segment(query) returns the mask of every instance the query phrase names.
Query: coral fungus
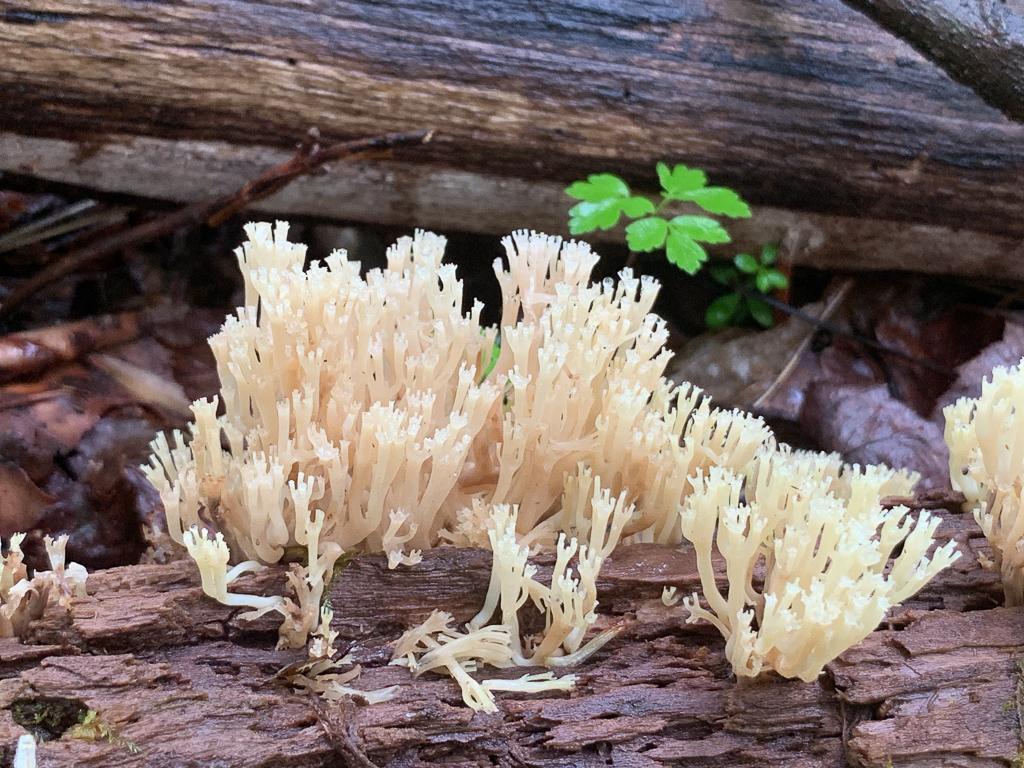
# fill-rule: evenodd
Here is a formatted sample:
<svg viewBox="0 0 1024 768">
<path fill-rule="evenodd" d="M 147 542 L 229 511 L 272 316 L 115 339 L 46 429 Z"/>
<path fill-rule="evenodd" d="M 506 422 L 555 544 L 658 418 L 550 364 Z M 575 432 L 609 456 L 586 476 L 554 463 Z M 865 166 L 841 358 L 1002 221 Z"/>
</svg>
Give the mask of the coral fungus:
<svg viewBox="0 0 1024 768">
<path fill-rule="evenodd" d="M 983 381 L 980 395 L 976 398 L 962 398 L 943 409 L 946 420 L 945 436 L 950 452 L 950 475 L 952 486 L 963 493 L 992 548 L 993 561 L 987 564 L 1000 572 L 1006 604 L 1014 606 L 1024 605 L 1024 515 L 1020 512 L 1024 488 L 1024 359 L 1016 367 L 995 367 L 990 378 Z"/>
<path fill-rule="evenodd" d="M 705 582 L 718 626 L 748 635 L 752 622 L 795 621 L 788 586 L 778 586 L 781 605 L 772 604 L 777 575 L 749 613 L 745 608 L 752 557 L 774 558 L 778 575 L 790 547 L 804 547 L 818 571 L 782 580 L 816 597 L 824 587 L 853 591 L 841 610 L 865 600 L 880 608 L 926 576 L 915 571 L 906 583 L 881 576 L 881 561 L 903 537 L 814 554 L 822 522 L 833 514 L 851 537 L 906 532 L 902 512 L 882 513 L 875 503 L 883 485 L 908 490 L 912 478 L 883 470 L 840 472 L 835 458 L 786 453 L 787 466 L 799 462 L 822 501 L 767 499 L 739 507 L 735 492 L 745 472 L 759 496 L 784 493 L 768 478 L 764 456 L 782 455 L 763 421 L 742 412 L 716 409 L 697 388 L 665 379 L 667 325 L 651 311 L 659 285 L 625 268 L 617 281 L 590 282 L 598 258 L 586 244 L 520 231 L 503 240 L 507 260 L 494 262 L 503 300 L 499 327 L 483 327 L 479 302 L 464 310 L 463 287 L 452 265 L 442 263 L 444 239 L 422 231 L 390 247 L 386 267 L 365 273 L 341 251 L 305 266 L 305 247 L 287 241 L 287 225 L 248 224 L 248 240 L 237 252 L 245 284 L 245 303 L 211 340 L 221 384 L 219 397 L 194 403 L 190 435 L 158 436 L 146 473 L 164 501 L 170 535 L 200 563 L 206 593 L 224 602 L 283 613 L 282 644 L 300 645 L 320 623 L 320 604 L 335 561 L 344 552 L 386 552 L 391 568 L 415 565 L 422 550 L 441 545 L 490 546 L 494 555 L 491 585 L 483 608 L 464 633 L 448 617 L 435 616 L 398 642 L 396 657 L 415 670 L 445 669 L 459 680 L 472 707 L 492 708 L 491 690 L 565 688 L 572 680 L 544 674 L 481 685 L 468 675 L 479 664 L 565 666 L 588 656 L 612 635 L 590 636 L 598 602 L 596 580 L 602 564 L 620 540 L 677 544 L 691 537 L 702 554 L 712 530 L 735 539 L 744 556 L 727 556 L 743 597 L 717 600 Z M 233 576 L 305 549 L 305 567 L 289 575 L 298 600 L 228 593 Z M 850 619 L 857 627 L 831 640 L 827 654 L 873 627 L 881 615 L 874 607 Z M 545 615 L 545 629 L 538 636 L 522 637 L 517 612 L 529 600 Z M 554 573 L 549 584 L 537 582 L 528 554 L 540 548 L 556 553 Z M 781 662 L 780 638 L 763 662 L 787 674 L 809 675 L 806 667 Z M 934 527 L 923 519 L 906 540 L 916 542 Z M 921 557 L 916 549 L 896 564 Z M 725 507 L 712 502 L 726 490 Z"/>
</svg>

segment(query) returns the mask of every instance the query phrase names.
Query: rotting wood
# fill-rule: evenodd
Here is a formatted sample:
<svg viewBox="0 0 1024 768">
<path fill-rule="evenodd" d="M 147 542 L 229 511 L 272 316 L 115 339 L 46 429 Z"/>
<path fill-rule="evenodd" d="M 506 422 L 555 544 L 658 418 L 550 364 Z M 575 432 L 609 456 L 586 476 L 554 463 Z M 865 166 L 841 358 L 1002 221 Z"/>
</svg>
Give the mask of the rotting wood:
<svg viewBox="0 0 1024 768">
<path fill-rule="evenodd" d="M 849 5 L 864 12 L 937 63 L 956 80 L 972 88 L 988 102 L 1018 122 L 1024 122 L 1024 6 L 1017 2 L 1002 0 L 846 0 Z"/>
<path fill-rule="evenodd" d="M 562 183 L 489 176 L 435 165 L 355 160 L 322 174 L 295 179 L 286 189 L 252 205 L 253 217 L 312 215 L 317 217 L 408 227 L 413 225 L 437 230 L 504 234 L 523 227 L 565 235 L 570 201 Z M 753 219 L 730 221 L 729 229 L 735 241 L 726 252 L 756 249 L 766 242 L 782 242 L 782 257 L 790 264 L 837 271 L 903 270 L 908 271 L 1024 280 L 1024 243 L 1020 238 L 940 225 L 910 224 L 885 218 L 826 215 L 756 205 Z M 186 202 L 236 190 L 264 168 L 288 161 L 288 150 L 160 139 L 113 137 L 102 145 L 0 134 L 0 158 L 41 178 L 74 183 L 74 194 L 130 194 L 140 198 Z M 597 243 L 624 239 L 620 231 L 588 233 L 587 240 Z M 37 187 L 28 177 L 6 174 L 0 177 L 6 185 Z"/>
<path fill-rule="evenodd" d="M 505 192 L 500 205 L 520 213 L 518 225 L 536 223 L 522 206 L 539 180 L 567 181 L 598 170 L 617 170 L 634 182 L 651 179 L 655 159 L 708 168 L 715 181 L 737 187 L 756 204 L 974 229 L 1007 235 L 1024 235 L 1021 219 L 1024 127 L 1007 119 L 906 44 L 839 0 L 715 0 L 697 5 L 666 0 L 561 3 L 377 2 L 341 3 L 225 0 L 147 10 L 106 0 L 83 6 L 70 0 L 56 0 L 44 8 L 11 8 L 0 17 L 2 130 L 6 132 L 0 162 L 4 170 L 76 177 L 109 147 L 122 154 L 119 187 L 157 190 L 167 175 L 182 177 L 170 156 L 171 141 L 192 141 L 190 151 L 205 155 L 216 141 L 237 147 L 288 147 L 314 125 L 328 141 L 383 131 L 435 126 L 438 140 L 413 163 L 440 170 L 401 185 L 405 199 L 379 194 L 364 200 L 346 199 L 346 185 L 329 186 L 325 202 L 292 194 L 293 207 L 333 207 L 335 216 L 356 218 L 354 211 L 391 206 L 407 225 L 436 219 L 461 171 Z M 54 142 L 35 145 L 56 157 L 71 141 L 72 163 L 34 169 L 28 151 L 11 152 L 20 135 Z M 464 220 L 485 222 L 494 201 L 474 198 L 479 189 L 462 195 Z M 161 152 L 131 150 L 134 139 L 164 139 Z M 372 176 L 385 177 L 388 166 L 370 166 Z"/>
<path fill-rule="evenodd" d="M 175 766 L 213 763 L 225 766 L 327 765 L 398 766 L 603 766 L 609 764 L 646 768 L 682 763 L 700 766 L 871 766 L 1008 765 L 1018 752 L 1016 659 L 1024 649 L 1024 611 L 998 608 L 998 580 L 976 564 L 985 541 L 966 515 L 946 515 L 938 538 L 955 537 L 967 555 L 894 614 L 892 621 L 834 663 L 818 685 L 776 679 L 744 685 L 731 680 L 719 635 L 708 626 L 682 624 L 680 609 L 662 606 L 659 595 L 666 584 L 692 591 L 698 583 L 692 552 L 650 545 L 623 547 L 606 565 L 600 583 L 602 624 L 626 622 L 624 633 L 582 668 L 576 692 L 541 697 L 499 693 L 499 714 L 475 714 L 462 705 L 456 684 L 431 673 L 413 681 L 404 668 L 386 666 L 395 634 L 436 608 L 450 610 L 462 621 L 474 613 L 488 582 L 489 553 L 476 550 L 431 549 L 416 568 L 388 571 L 381 556 L 357 557 L 330 588 L 336 628 L 363 670 L 359 687 L 400 686 L 397 698 L 379 705 L 317 702 L 287 690 L 273 675 L 302 651 L 274 651 L 274 620 L 242 624 L 231 610 L 203 598 L 190 563 L 112 569 L 89 577 L 90 597 L 75 604 L 70 617 L 52 609 L 34 628 L 25 645 L 0 641 L 0 742 L 8 750 L 23 729 L 14 721 L 13 702 L 58 701 L 93 710 L 104 728 L 102 738 L 75 738 L 81 728 L 40 746 L 41 766 Z M 277 568 L 246 578 L 239 589 L 264 593 L 283 588 L 282 571 Z M 492 675 L 520 675 L 524 670 L 504 670 Z"/>
<path fill-rule="evenodd" d="M 248 180 L 238 188 L 222 196 L 202 195 L 203 199 L 166 214 L 156 216 L 142 223 L 87 244 L 79 249 L 63 255 L 14 288 L 0 303 L 0 316 L 8 315 L 49 284 L 86 267 L 91 266 L 111 254 L 146 243 L 169 234 L 182 227 L 204 223 L 215 227 L 253 202 L 284 188 L 295 179 L 318 170 L 328 163 L 353 157 L 385 152 L 395 148 L 429 142 L 432 135 L 429 130 L 421 130 L 376 135 L 321 147 L 315 134 L 306 136 L 296 152 L 284 162 L 262 170 L 256 177 Z"/>
</svg>

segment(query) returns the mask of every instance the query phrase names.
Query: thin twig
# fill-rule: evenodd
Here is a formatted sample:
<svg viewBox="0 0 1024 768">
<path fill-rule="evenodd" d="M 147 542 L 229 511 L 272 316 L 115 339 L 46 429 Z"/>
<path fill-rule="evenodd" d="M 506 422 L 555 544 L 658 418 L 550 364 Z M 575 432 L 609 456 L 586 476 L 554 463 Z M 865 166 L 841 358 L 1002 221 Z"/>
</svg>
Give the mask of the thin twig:
<svg viewBox="0 0 1024 768">
<path fill-rule="evenodd" d="M 766 390 L 757 399 L 752 405 L 753 409 L 761 409 L 776 393 L 781 386 L 795 370 L 800 358 L 810 346 L 818 329 L 811 327 L 792 354 L 785 365 Z M 853 278 L 846 278 L 825 305 L 819 317 L 817 318 L 818 322 L 827 322 L 848 296 L 855 282 Z"/>
<path fill-rule="evenodd" d="M 966 501 L 965 497 L 961 492 L 950 489 L 935 488 L 916 492 L 909 496 L 886 496 L 881 499 L 880 504 L 883 508 L 891 508 L 897 506 L 905 506 L 911 509 L 936 509 L 961 510 Z"/>
<path fill-rule="evenodd" d="M 920 359 L 902 350 L 894 348 L 850 330 L 818 318 L 804 311 L 772 297 L 741 286 L 736 286 L 734 290 L 745 296 L 765 303 L 782 312 L 835 335 L 846 337 L 862 345 L 899 358 L 919 367 L 945 375 L 952 375 L 952 371 L 929 360 Z"/>
<path fill-rule="evenodd" d="M 204 222 L 209 226 L 216 226 L 254 202 L 278 191 L 297 178 L 317 170 L 329 162 L 406 146 L 426 143 L 433 137 L 433 131 L 422 130 L 413 132 L 393 133 L 335 144 L 323 149 L 305 142 L 291 159 L 271 168 L 233 193 L 215 199 L 197 202 L 89 244 L 49 265 L 11 291 L 0 306 L 0 317 L 9 315 L 38 292 L 55 281 L 93 265 L 109 255 L 172 233 L 180 228 Z"/>
</svg>

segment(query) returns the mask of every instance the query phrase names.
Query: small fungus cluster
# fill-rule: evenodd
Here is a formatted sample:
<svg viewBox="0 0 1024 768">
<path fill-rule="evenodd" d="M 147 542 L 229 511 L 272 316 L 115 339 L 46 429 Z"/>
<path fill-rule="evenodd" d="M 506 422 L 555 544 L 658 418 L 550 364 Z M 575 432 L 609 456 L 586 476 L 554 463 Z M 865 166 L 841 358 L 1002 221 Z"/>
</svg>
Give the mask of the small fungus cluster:
<svg viewBox="0 0 1024 768">
<path fill-rule="evenodd" d="M 0 560 L 0 637 L 23 637 L 30 622 L 42 616 L 49 601 L 54 598 L 63 608 L 69 608 L 72 598 L 85 596 L 87 575 L 85 568 L 80 563 L 66 563 L 66 545 L 69 537 L 65 534 L 55 538 L 44 536 L 44 543 L 51 569 L 47 571 L 38 571 L 29 578 L 21 546 L 26 534 L 18 533 L 11 536 L 8 553 Z"/>
<path fill-rule="evenodd" d="M 147 474 L 163 500 L 170 534 L 199 564 L 205 593 L 226 604 L 282 613 L 281 644 L 298 647 L 316 631 L 319 644 L 331 645 L 321 609 L 327 583 L 341 553 L 386 552 L 390 568 L 416 566 L 424 548 L 483 545 L 494 552 L 490 586 L 480 613 L 462 630 L 443 612 L 407 632 L 396 645 L 396 660 L 418 673 L 442 669 L 458 680 L 471 707 L 493 709 L 493 690 L 538 690 L 571 686 L 573 677 L 543 673 L 479 683 L 470 675 L 483 665 L 561 668 L 580 662 L 614 635 L 614 629 L 596 633 L 597 576 L 619 541 L 695 544 L 707 610 L 693 597 L 686 600 L 692 618 L 708 619 L 724 633 L 736 674 L 752 675 L 766 669 L 811 680 L 828 660 L 875 628 L 888 606 L 908 596 L 956 556 L 948 545 L 928 557 L 936 520 L 881 506 L 882 495 L 909 492 L 916 478 L 881 467 L 844 467 L 835 456 L 793 453 L 778 445 L 764 421 L 745 413 L 714 408 L 698 388 L 666 380 L 668 330 L 652 309 L 659 285 L 625 268 L 617 281 L 590 282 L 598 258 L 586 244 L 520 231 L 503 240 L 506 259 L 494 262 L 503 301 L 498 327 L 482 326 L 479 302 L 464 310 L 463 288 L 453 266 L 442 262 L 445 240 L 428 232 L 402 238 L 388 250 L 386 267 L 365 273 L 340 250 L 305 267 L 305 247 L 287 241 L 287 225 L 247 225 L 248 241 L 236 251 L 245 283 L 245 303 L 211 340 L 221 384 L 220 396 L 195 402 L 189 435 L 157 436 Z M 288 574 L 296 597 L 246 595 L 228 591 L 237 576 L 301 553 L 305 564 Z M 710 571 L 713 544 L 727 563 L 730 588 L 722 596 Z M 543 549 L 556 556 L 551 580 L 540 581 L 530 555 Z M 519 619 L 528 602 L 544 617 L 540 633 L 523 633 Z M 305 676 L 311 680 L 329 657 L 314 654 Z"/>
<path fill-rule="evenodd" d="M 983 381 L 979 397 L 960 399 L 945 408 L 945 437 L 950 453 L 950 475 L 953 488 L 961 491 L 990 544 L 994 556 L 987 565 L 1000 572 L 1006 604 L 1010 606 L 1024 605 L 1024 517 L 1021 508 L 1024 481 L 1024 359 L 1017 366 L 994 368 L 990 378 Z"/>
</svg>

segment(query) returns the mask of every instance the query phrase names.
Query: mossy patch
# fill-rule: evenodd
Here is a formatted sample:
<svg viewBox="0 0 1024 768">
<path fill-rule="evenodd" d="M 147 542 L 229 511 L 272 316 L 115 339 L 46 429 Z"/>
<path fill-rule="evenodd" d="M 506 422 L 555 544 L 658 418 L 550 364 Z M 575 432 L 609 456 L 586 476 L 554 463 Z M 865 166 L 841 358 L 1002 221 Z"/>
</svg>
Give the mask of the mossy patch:
<svg viewBox="0 0 1024 768">
<path fill-rule="evenodd" d="M 114 728 L 104 721 L 96 710 L 88 710 L 80 722 L 68 729 L 67 736 L 71 738 L 93 741 L 104 740 L 116 746 L 122 746 L 133 754 L 137 753 L 141 750 L 136 744 L 118 735 Z"/>
<path fill-rule="evenodd" d="M 16 699 L 9 707 L 14 721 L 29 731 L 41 742 L 59 738 L 69 729 L 82 721 L 88 712 L 88 708 L 81 700 L 55 697 L 40 697 L 29 699 Z"/>
<path fill-rule="evenodd" d="M 32 733 L 40 743 L 65 737 L 86 740 L 105 740 L 112 744 L 123 747 L 133 754 L 140 750 L 137 745 L 119 736 L 113 728 L 103 720 L 98 712 L 88 708 L 82 700 L 56 697 L 37 697 L 39 698 L 15 700 L 9 707 L 14 721 Z"/>
</svg>

